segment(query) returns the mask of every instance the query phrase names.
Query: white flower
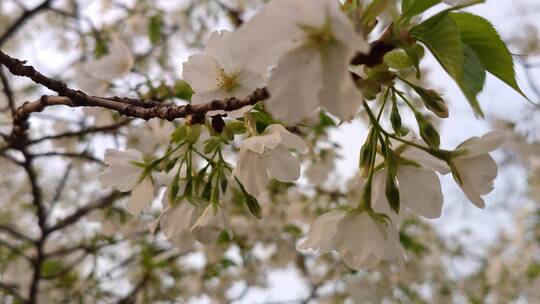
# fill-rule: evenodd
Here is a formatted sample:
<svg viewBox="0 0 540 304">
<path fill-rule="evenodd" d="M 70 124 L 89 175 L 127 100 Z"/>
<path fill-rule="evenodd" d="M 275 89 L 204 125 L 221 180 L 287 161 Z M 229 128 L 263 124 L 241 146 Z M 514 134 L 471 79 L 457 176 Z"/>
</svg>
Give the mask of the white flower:
<svg viewBox="0 0 540 304">
<path fill-rule="evenodd" d="M 132 53 L 127 44 L 117 36 L 114 36 L 108 48 L 108 53 L 102 57 L 94 61 L 88 62 L 86 65 L 87 71 L 89 71 L 99 79 L 111 81 L 121 77 L 129 73 L 134 63 L 134 58 Z"/>
<path fill-rule="evenodd" d="M 398 163 L 396 177 L 398 185 L 400 204 L 402 207 L 406 207 L 415 213 L 429 219 L 439 218 L 441 215 L 443 204 L 443 197 L 440 180 L 436 173 L 446 174 L 451 172 L 445 162 L 433 156 L 426 152 L 411 146 L 406 146 L 405 150 L 398 155 L 402 160 L 416 162 L 411 164 L 400 162 Z M 374 184 L 378 184 L 380 189 L 378 192 L 383 203 L 388 204 L 384 190 L 386 186 L 387 168 L 383 168 L 374 178 Z"/>
<path fill-rule="evenodd" d="M 270 77 L 267 87 L 270 93 L 270 98 L 266 103 L 269 110 L 278 118 L 287 123 L 294 123 L 309 115 L 317 106 L 321 105 L 343 120 L 348 120 L 353 116 L 362 100 L 361 94 L 356 88 L 349 74 L 349 62 L 357 51 L 367 52 L 369 45 L 363 38 L 356 33 L 352 25 L 341 10 L 339 2 L 332 0 L 274 0 L 269 3 L 264 10 L 245 24 L 238 32 L 243 42 L 244 59 L 252 65 L 262 68 L 278 64 Z"/>
<path fill-rule="evenodd" d="M 110 45 L 109 46 L 109 53 L 96 60 L 87 62 L 75 69 L 75 80 L 81 89 L 86 92 L 93 95 L 101 96 L 105 93 L 109 83 L 115 79 L 122 77 L 129 73 L 134 63 L 134 58 L 132 52 L 123 40 L 116 36 L 114 36 Z"/>
<path fill-rule="evenodd" d="M 389 223 L 385 222 L 377 216 L 367 211 L 360 211 L 354 210 L 350 211 L 336 210 L 327 213 L 316 219 L 311 228 L 305 241 L 298 246 L 299 250 L 308 249 L 318 250 L 322 254 L 327 253 L 334 250 L 338 252 L 348 266 L 353 269 L 370 268 L 384 261 L 402 264 L 404 260 L 404 254 L 399 241 L 399 233 L 395 226 Z"/>
<path fill-rule="evenodd" d="M 199 213 L 199 208 L 190 202 L 185 200 L 173 205 L 169 205 L 164 212 L 160 215 L 159 222 L 161 230 L 167 239 L 174 243 L 182 252 L 189 250 L 195 239 L 194 238 L 191 232 L 191 227 L 195 222 Z"/>
<path fill-rule="evenodd" d="M 502 131 L 493 131 L 486 134 L 481 137 L 473 137 L 460 144 L 456 149 L 452 158 L 452 162 L 453 166 L 452 171 L 455 179 L 468 199 L 480 208 L 485 208 L 485 203 L 481 196 L 490 193 L 493 189 L 494 179 L 496 178 L 498 169 L 496 163 L 489 153 L 501 146 L 507 137 L 507 133 Z"/>
<path fill-rule="evenodd" d="M 213 204 L 209 204 L 202 214 L 197 220 L 191 229 L 193 236 L 199 241 L 205 244 L 213 243 L 218 237 L 221 231 L 226 231 L 230 239 L 232 239 L 233 235 L 231 228 L 229 217 L 224 209 L 220 207 L 214 208 Z"/>
<path fill-rule="evenodd" d="M 267 127 L 263 134 L 251 137 L 243 141 L 238 160 L 234 173 L 242 183 L 248 193 L 254 196 L 258 196 L 266 186 L 271 177 L 283 182 L 291 182 L 297 180 L 300 176 L 300 161 L 290 154 L 289 149 L 294 149 L 302 153 L 306 147 L 302 139 L 286 130 L 282 125 L 274 124 Z"/>
<path fill-rule="evenodd" d="M 336 249 L 349 267 L 354 269 L 367 268 L 373 267 L 383 261 L 390 262 L 397 262 L 400 266 L 404 261 L 404 253 L 399 240 L 399 232 L 395 226 L 367 212 L 357 212 L 353 211 L 346 214 L 339 222 L 336 230 L 335 243 Z"/>
<path fill-rule="evenodd" d="M 142 131 L 140 128 L 130 130 L 128 138 L 128 147 L 132 147 L 146 155 L 153 153 L 159 146 L 169 143 L 170 135 L 175 131 L 174 125 L 168 121 L 165 121 L 157 118 L 153 118 L 143 125 Z"/>
<path fill-rule="evenodd" d="M 300 250 L 313 249 L 322 254 L 336 250 L 350 268 L 356 269 L 372 267 L 383 261 L 396 262 L 401 265 L 404 259 L 404 254 L 399 241 L 399 233 L 396 227 L 397 223 L 397 216 L 391 210 L 384 197 L 384 187 L 378 186 L 377 176 L 386 177 L 378 172 L 373 181 L 372 192 L 372 211 L 361 210 L 355 209 L 360 201 L 365 188 L 364 180 L 358 174 L 350 185 L 352 194 L 348 205 L 352 207 L 345 207 L 331 211 L 317 218 L 311 227 L 306 239 L 296 247 Z M 387 222 L 379 213 L 391 217 L 391 222 Z"/>
<path fill-rule="evenodd" d="M 265 83 L 265 73 L 258 73 L 249 66 L 245 64 L 244 60 L 235 52 L 235 48 L 238 47 L 237 34 L 226 31 L 216 31 L 210 36 L 205 49 L 205 54 L 198 54 L 190 56 L 188 60 L 183 66 L 183 77 L 192 87 L 195 93 L 192 97 L 192 103 L 197 104 L 208 102 L 215 100 L 222 100 L 229 97 L 243 98 L 251 94 L 255 89 L 264 87 Z"/>
<path fill-rule="evenodd" d="M 102 187 L 111 187 L 123 192 L 132 191 L 130 199 L 126 204 L 126 210 L 131 214 L 136 217 L 140 214 L 143 209 L 153 200 L 155 191 L 153 182 L 151 178 L 147 177 L 140 181 L 141 176 L 143 172 L 144 168 L 135 164 L 138 163 L 143 163 L 142 154 L 138 151 L 130 148 L 126 151 L 122 151 L 111 149 L 107 149 L 105 155 L 105 163 L 109 166 L 99 176 Z"/>
<path fill-rule="evenodd" d="M 346 212 L 345 210 L 332 210 L 316 218 L 309 231 L 306 239 L 297 246 L 297 250 L 304 250 L 311 249 L 317 251 L 321 254 L 329 253 L 335 249 L 335 237 L 339 221 L 345 216 Z"/>
</svg>

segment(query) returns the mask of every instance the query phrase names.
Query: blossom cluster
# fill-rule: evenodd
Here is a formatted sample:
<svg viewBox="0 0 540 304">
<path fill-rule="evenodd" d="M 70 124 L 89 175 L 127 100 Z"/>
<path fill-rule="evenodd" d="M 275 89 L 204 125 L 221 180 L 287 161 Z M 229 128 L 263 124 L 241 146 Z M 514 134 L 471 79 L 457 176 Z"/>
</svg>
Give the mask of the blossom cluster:
<svg viewBox="0 0 540 304">
<path fill-rule="evenodd" d="M 492 191 L 497 172 L 497 165 L 489 153 L 502 145 L 506 134 L 497 131 L 469 139 L 452 151 L 440 149 L 440 137 L 432 123 L 424 114 L 424 109 L 441 118 L 448 117 L 448 108 L 440 94 L 415 84 L 400 75 L 399 69 L 413 69 L 409 53 L 421 54 L 419 44 L 389 28 L 399 41 L 396 45 L 411 44 L 387 53 L 383 62 L 372 64 L 353 64 L 357 55 L 369 53 L 373 45 L 368 42 L 365 20 L 355 20 L 339 2 L 334 0 L 273 0 L 260 12 L 233 32 L 217 31 L 210 35 L 203 53 L 192 55 L 183 66 L 183 77 L 193 90 L 192 105 L 231 98 L 245 98 L 258 89 L 265 88 L 271 97 L 261 103 L 232 111 L 209 111 L 208 132 L 200 131 L 207 126 L 187 123 L 177 126 L 171 137 L 171 145 L 162 157 L 150 160 L 137 150 L 108 150 L 104 160 L 109 166 L 100 177 L 103 186 L 131 192 L 131 197 L 125 206 L 128 212 L 137 218 L 150 205 L 162 185 L 168 188 L 163 196 L 161 216 L 150 226 L 153 232 L 158 226 L 165 236 L 180 248 L 189 248 L 195 240 L 205 244 L 213 243 L 223 237 L 234 238 L 227 207 L 231 196 L 239 193 L 251 213 L 258 217 L 262 216 L 257 198 L 265 191 L 271 179 L 286 183 L 296 182 L 301 176 L 301 155 L 308 147 L 295 128 L 309 117 L 322 111 L 344 122 L 352 120 L 360 109 L 369 117 L 369 134 L 361 150 L 359 169 L 353 189 L 357 195 L 316 219 L 299 249 L 312 249 L 324 253 L 337 251 L 349 267 L 355 269 L 375 266 L 382 262 L 402 264 L 405 257 L 400 241 L 399 227 L 401 219 L 407 211 L 431 219 L 442 216 L 443 198 L 439 176 L 451 173 L 469 200 L 482 209 L 485 205 L 482 196 Z M 417 139 L 408 128 L 401 125 L 400 104 L 408 106 L 416 119 L 421 139 Z M 397 85 L 398 80 L 420 96 L 426 109 L 413 105 Z M 239 151 L 234 169 L 222 152 L 227 144 Z M 385 131 L 381 122 L 387 106 L 391 107 L 389 118 L 394 132 Z M 378 100 L 379 113 L 374 112 L 367 100 Z M 105 64 L 112 59 L 107 57 L 95 64 Z M 236 192 L 230 191 L 231 185 L 237 185 Z M 244 133 L 240 143 L 234 139 Z M 121 74 L 121 70 L 109 74 Z"/>
</svg>

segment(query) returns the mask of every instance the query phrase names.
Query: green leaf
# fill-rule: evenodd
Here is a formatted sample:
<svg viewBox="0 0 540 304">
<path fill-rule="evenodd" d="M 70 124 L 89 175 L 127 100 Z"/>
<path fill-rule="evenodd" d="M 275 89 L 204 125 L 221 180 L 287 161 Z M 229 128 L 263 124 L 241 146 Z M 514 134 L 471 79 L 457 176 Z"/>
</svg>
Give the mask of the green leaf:
<svg viewBox="0 0 540 304">
<path fill-rule="evenodd" d="M 401 9 L 403 18 L 409 18 L 422 13 L 433 6 L 441 2 L 439 1 L 441 0 L 403 0 L 402 3 Z"/>
<path fill-rule="evenodd" d="M 421 41 L 428 48 L 443 67 L 458 83 L 463 83 L 463 50 L 459 30 L 455 21 L 445 14 L 443 15 L 437 15 L 416 26 L 411 30 L 411 34 Z"/>
<path fill-rule="evenodd" d="M 527 98 L 518 85 L 516 80 L 513 59 L 510 52 L 494 27 L 489 21 L 479 16 L 470 13 L 461 12 L 448 14 L 456 23 L 460 32 L 462 41 L 470 47 L 475 53 L 487 71 L 507 84 L 523 96 Z"/>
<path fill-rule="evenodd" d="M 472 49 L 469 45 L 464 43 L 463 47 L 464 51 L 464 86 L 467 88 L 463 91 L 477 112 L 481 113 L 481 109 L 479 103 L 475 97 L 483 90 L 485 82 L 486 76 L 486 72 L 484 66 L 476 53 Z"/>
<path fill-rule="evenodd" d="M 235 179 L 244 197 L 245 201 L 246 204 L 249 210 L 256 218 L 261 219 L 262 217 L 262 210 L 256 198 L 248 193 L 247 192 L 244 187 L 242 183 L 235 176 Z"/>
<path fill-rule="evenodd" d="M 194 93 L 192 88 L 191 87 L 186 81 L 182 80 L 178 80 L 174 85 L 175 97 L 185 100 L 190 101 L 193 94 Z"/>
<path fill-rule="evenodd" d="M 431 52 L 441 65 L 456 82 L 465 95 L 477 115 L 484 116 L 476 97 L 479 92 L 476 88 L 483 87 L 483 81 L 480 85 L 478 81 L 482 79 L 482 70 L 478 64 L 474 64 L 472 67 L 468 65 L 475 60 L 470 53 L 465 54 L 464 46 L 462 42 L 459 28 L 455 20 L 446 12 L 434 16 L 413 28 L 410 33 L 423 43 Z M 475 81 L 472 83 L 466 83 L 470 81 Z M 464 74 L 467 73 L 467 78 Z"/>
<path fill-rule="evenodd" d="M 161 39 L 161 35 L 162 31 L 163 23 L 162 17 L 158 14 L 151 17 L 148 24 L 148 37 L 150 41 L 154 44 L 158 43 Z"/>
<path fill-rule="evenodd" d="M 62 262 L 57 260 L 46 260 L 41 266 L 41 270 L 42 274 L 44 277 L 48 277 L 53 276 L 63 271 L 65 268 Z"/>
</svg>

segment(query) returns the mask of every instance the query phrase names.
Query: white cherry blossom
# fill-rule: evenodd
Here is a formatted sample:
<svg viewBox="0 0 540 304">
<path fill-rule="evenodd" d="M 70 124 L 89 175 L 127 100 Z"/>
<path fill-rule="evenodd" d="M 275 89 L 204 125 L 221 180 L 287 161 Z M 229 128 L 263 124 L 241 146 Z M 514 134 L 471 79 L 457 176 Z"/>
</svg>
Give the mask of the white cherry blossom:
<svg viewBox="0 0 540 304">
<path fill-rule="evenodd" d="M 243 141 L 238 160 L 234 173 L 242 183 L 248 193 L 254 196 L 258 196 L 263 190 L 271 177 L 283 182 L 291 182 L 297 180 L 300 176 L 300 164 L 299 160 L 290 154 L 289 149 L 294 149 L 302 153 L 306 147 L 302 139 L 286 130 L 282 125 L 274 124 L 267 127 L 262 135 L 253 136 Z"/>
<path fill-rule="evenodd" d="M 225 231 L 232 240 L 233 235 L 232 231 L 229 217 L 224 208 L 220 207 L 214 208 L 213 204 L 209 204 L 202 214 L 193 225 L 191 229 L 193 235 L 196 239 L 202 243 L 207 244 L 214 242 L 222 231 Z"/>
<path fill-rule="evenodd" d="M 338 252 L 346 264 L 353 269 L 370 268 L 384 261 L 391 262 L 396 262 L 401 265 L 404 261 L 404 253 L 399 241 L 399 232 L 395 226 L 385 221 L 378 216 L 366 211 L 350 210 L 352 211 L 336 210 L 322 215 L 316 219 L 311 228 L 306 239 L 298 247 L 299 250 L 311 249 L 316 250 L 322 254 L 330 252 L 334 250 Z"/>
<path fill-rule="evenodd" d="M 244 59 L 261 68 L 277 65 L 271 75 L 267 86 L 271 97 L 266 103 L 270 112 L 286 123 L 294 123 L 309 115 L 317 106 L 322 106 L 343 120 L 350 119 L 360 104 L 363 96 L 356 88 L 349 74 L 349 62 L 357 51 L 366 52 L 369 47 L 363 37 L 356 33 L 352 25 L 340 8 L 339 1 L 325 0 L 304 1 L 300 0 L 273 0 L 263 10 L 244 25 L 239 31 L 244 47 Z"/>
<path fill-rule="evenodd" d="M 140 181 L 141 176 L 144 170 L 142 166 L 137 165 L 137 163 L 143 163 L 142 154 L 138 151 L 130 148 L 126 151 L 122 151 L 111 149 L 107 149 L 105 155 L 105 162 L 108 166 L 99 176 L 102 187 L 109 188 L 113 188 L 123 192 L 132 191 L 131 196 L 126 205 L 126 210 L 131 214 L 136 217 L 140 214 L 143 209 L 150 204 L 154 197 L 155 191 L 153 182 L 151 178 L 147 177 Z"/>
<path fill-rule="evenodd" d="M 348 208 L 344 207 L 328 212 L 318 217 L 312 225 L 306 239 L 298 245 L 297 249 L 302 250 L 310 249 L 315 250 L 322 254 L 336 250 L 350 268 L 356 269 L 372 267 L 383 261 L 402 264 L 404 260 L 404 253 L 399 241 L 399 233 L 396 227 L 397 219 L 396 215 L 391 216 L 391 212 L 387 202 L 381 203 L 381 199 L 384 195 L 384 187 L 378 186 L 377 176 L 374 178 L 372 190 L 372 205 L 373 211 L 364 210 L 355 208 L 362 196 L 362 193 L 365 189 L 365 182 L 358 174 L 350 185 L 353 189 Z M 391 222 L 386 221 L 379 213 L 391 217 Z M 384 175 L 378 172 L 379 180 L 384 180 Z"/>
<path fill-rule="evenodd" d="M 456 149 L 452 158 L 453 167 L 452 172 L 455 179 L 468 199 L 478 207 L 485 208 L 485 203 L 481 196 L 489 193 L 493 190 L 494 184 L 494 179 L 496 178 L 498 169 L 496 163 L 489 153 L 498 148 L 503 144 L 507 137 L 507 133 L 503 131 L 492 131 L 480 137 L 473 137 L 460 144 Z"/>
<path fill-rule="evenodd" d="M 159 223 L 161 230 L 167 239 L 174 243 L 182 252 L 190 249 L 195 240 L 191 232 L 191 226 L 193 226 L 200 212 L 198 207 L 192 203 L 186 200 L 183 200 L 176 204 L 169 204 L 165 210 L 160 216 Z"/>
<path fill-rule="evenodd" d="M 109 53 L 98 59 L 87 62 L 75 69 L 75 80 L 81 89 L 86 92 L 94 95 L 101 96 L 105 93 L 109 83 L 114 80 L 122 77 L 129 73 L 133 66 L 134 62 L 133 54 L 127 44 L 122 39 L 117 36 L 114 36 L 109 46 Z"/>
<path fill-rule="evenodd" d="M 399 232 L 395 226 L 366 211 L 362 212 L 353 211 L 347 213 L 339 222 L 336 230 L 335 243 L 336 249 L 340 254 L 346 264 L 352 269 L 369 268 L 373 267 L 382 262 L 396 263 L 401 266 L 404 262 L 404 253 L 399 240 Z"/>
<path fill-rule="evenodd" d="M 190 56 L 187 62 L 183 66 L 183 77 L 192 87 L 195 93 L 192 97 L 192 103 L 196 104 L 205 103 L 214 100 L 222 100 L 229 97 L 243 98 L 251 94 L 255 89 L 264 87 L 266 72 L 259 72 L 246 64 L 242 57 L 235 50 L 238 46 L 237 34 L 227 31 L 217 31 L 212 33 L 207 43 L 204 54 L 197 54 Z"/>
</svg>

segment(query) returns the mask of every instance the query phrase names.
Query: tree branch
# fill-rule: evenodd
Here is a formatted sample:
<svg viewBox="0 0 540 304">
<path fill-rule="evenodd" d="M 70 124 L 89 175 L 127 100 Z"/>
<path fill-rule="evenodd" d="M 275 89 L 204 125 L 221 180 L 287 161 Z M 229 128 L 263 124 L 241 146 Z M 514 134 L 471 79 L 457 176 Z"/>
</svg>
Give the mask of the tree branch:
<svg viewBox="0 0 540 304">
<path fill-rule="evenodd" d="M 37 14 L 41 12 L 50 7 L 53 0 L 45 0 L 40 4 L 30 10 L 25 10 L 23 14 L 0 36 L 0 47 L 5 43 L 30 19 Z"/>
</svg>

